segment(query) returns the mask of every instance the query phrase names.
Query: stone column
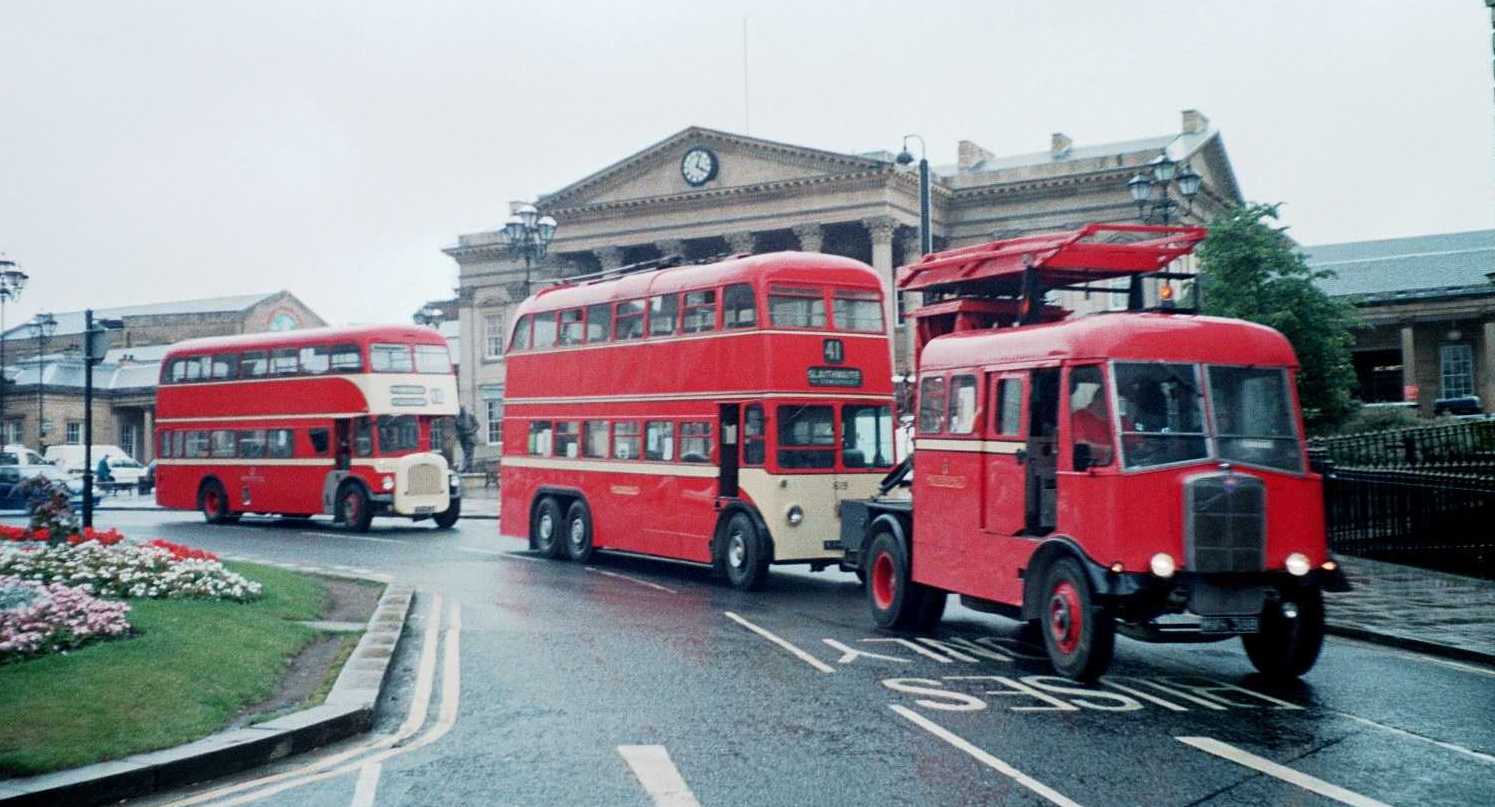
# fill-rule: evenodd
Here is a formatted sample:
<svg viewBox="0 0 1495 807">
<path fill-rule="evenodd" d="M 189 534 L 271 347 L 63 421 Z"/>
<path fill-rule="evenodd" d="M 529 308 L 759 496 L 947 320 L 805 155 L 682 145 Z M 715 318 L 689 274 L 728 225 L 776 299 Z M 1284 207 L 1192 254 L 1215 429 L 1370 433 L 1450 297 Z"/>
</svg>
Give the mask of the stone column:
<svg viewBox="0 0 1495 807">
<path fill-rule="evenodd" d="M 900 259 L 896 266 L 901 267 L 915 263 L 922 258 L 917 228 L 900 228 L 902 232 Z M 922 294 L 917 292 L 910 292 L 902 295 L 902 300 L 905 312 L 911 311 L 922 305 Z"/>
<path fill-rule="evenodd" d="M 1418 385 L 1415 330 L 1413 325 L 1408 324 L 1403 326 L 1400 331 L 1400 337 L 1402 360 L 1403 400 L 1406 399 L 1406 388 Z M 1418 389 L 1418 409 L 1422 410 L 1423 402 L 1431 391 Z"/>
<path fill-rule="evenodd" d="M 1495 318 L 1482 324 L 1482 351 L 1476 362 L 1476 372 L 1481 381 L 1481 407 L 1486 412 L 1495 412 Z"/>
<path fill-rule="evenodd" d="M 683 239 L 664 239 L 654 242 L 655 247 L 659 250 L 661 257 L 667 257 L 673 255 L 677 255 L 683 258 L 686 254 L 686 245 Z"/>
<path fill-rule="evenodd" d="M 755 236 L 750 230 L 745 232 L 738 232 L 723 234 L 728 246 L 728 251 L 732 254 L 751 254 L 754 250 Z"/>
<path fill-rule="evenodd" d="M 147 464 L 155 459 L 157 446 L 154 431 L 154 406 L 144 406 L 142 412 L 142 437 L 141 456 L 137 459 L 143 464 Z"/>
<path fill-rule="evenodd" d="M 896 322 L 895 288 L 893 284 L 893 242 L 897 224 L 893 218 L 885 216 L 864 219 L 862 223 L 867 229 L 872 243 L 872 265 L 882 282 L 884 297 L 884 318 L 890 329 Z M 898 365 L 897 356 L 901 351 L 890 344 L 896 369 Z M 895 335 L 893 342 L 900 342 L 902 337 Z"/>
<path fill-rule="evenodd" d="M 594 254 L 598 257 L 601 269 L 604 270 L 614 269 L 623 265 L 623 248 L 615 246 L 611 246 L 594 250 Z"/>
<path fill-rule="evenodd" d="M 823 248 L 824 234 L 822 225 L 817 223 L 794 225 L 792 230 L 799 242 L 801 251 L 808 252 L 821 252 Z"/>
</svg>

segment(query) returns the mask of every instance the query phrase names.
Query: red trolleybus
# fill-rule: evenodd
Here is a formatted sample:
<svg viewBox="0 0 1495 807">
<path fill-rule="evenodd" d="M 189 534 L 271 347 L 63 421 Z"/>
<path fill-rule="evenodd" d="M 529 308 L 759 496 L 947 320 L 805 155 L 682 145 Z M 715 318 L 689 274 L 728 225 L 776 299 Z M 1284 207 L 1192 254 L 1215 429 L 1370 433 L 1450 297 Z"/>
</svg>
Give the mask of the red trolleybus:
<svg viewBox="0 0 1495 807">
<path fill-rule="evenodd" d="M 1150 641 L 1200 641 L 1240 636 L 1255 667 L 1274 677 L 1295 677 L 1312 668 L 1325 633 L 1321 591 L 1346 585 L 1326 547 L 1320 477 L 1308 471 L 1295 383 L 1297 360 L 1282 334 L 1248 322 L 1141 309 L 1141 276 L 1178 277 L 1161 270 L 1205 236 L 1203 229 L 1091 225 L 1079 231 L 1003 241 L 928 256 L 899 274 L 900 289 L 923 291 L 931 302 L 914 314 L 918 324 L 918 408 L 911 494 L 891 495 L 898 479 L 892 474 L 879 498 L 842 504 L 846 564 L 865 570 L 867 595 L 875 622 L 884 627 L 929 627 L 941 617 L 948 591 L 972 608 L 1014 616 L 1038 631 L 1058 672 L 1081 679 L 1098 677 L 1111 661 L 1115 632 Z M 1131 276 L 1129 311 L 1066 320 L 1066 311 L 1040 303 L 1045 290 Z"/>
<path fill-rule="evenodd" d="M 890 346 L 884 321 L 879 279 L 871 268 L 855 260 L 818 254 L 775 253 L 700 265 L 642 264 L 540 291 L 519 305 L 508 352 L 502 468 L 502 532 L 527 538 L 541 554 L 583 560 L 602 548 L 714 565 L 737 588 L 761 585 L 770 563 L 808 563 L 816 571 L 840 560 L 837 500 L 870 495 L 894 463 Z"/>
<path fill-rule="evenodd" d="M 443 529 L 452 526 L 460 515 L 460 485 L 439 450 L 458 410 L 455 377 L 445 340 L 433 330 L 408 325 L 318 329 L 190 340 L 175 344 L 164 358 L 156 405 L 157 501 L 168 508 L 199 509 L 210 524 L 233 521 L 246 512 L 304 517 L 325 512 L 352 530 L 365 531 L 376 514 L 431 519 Z"/>
</svg>

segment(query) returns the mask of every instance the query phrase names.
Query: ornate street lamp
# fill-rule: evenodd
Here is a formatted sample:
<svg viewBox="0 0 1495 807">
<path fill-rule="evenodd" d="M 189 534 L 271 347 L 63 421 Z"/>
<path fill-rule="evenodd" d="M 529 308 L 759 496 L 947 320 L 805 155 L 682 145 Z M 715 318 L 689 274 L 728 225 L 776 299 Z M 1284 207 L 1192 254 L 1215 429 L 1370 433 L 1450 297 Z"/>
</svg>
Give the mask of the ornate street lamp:
<svg viewBox="0 0 1495 807">
<path fill-rule="evenodd" d="M 444 321 L 444 313 L 442 309 L 434 305 L 428 303 L 419 310 L 414 316 L 415 322 L 420 325 L 434 328 Z"/>
<path fill-rule="evenodd" d="M 930 198 L 930 171 L 926 153 L 926 147 L 923 138 L 916 134 L 904 135 L 902 149 L 894 161 L 899 165 L 907 166 L 913 162 L 913 156 L 908 148 L 908 141 L 915 138 L 919 141 L 921 149 L 919 166 L 920 225 L 919 229 L 920 247 L 920 255 L 926 255 L 932 252 L 932 240 Z"/>
<path fill-rule="evenodd" d="M 20 295 L 28 279 L 28 275 L 20 271 L 13 260 L 0 255 L 0 424 L 4 423 L 6 387 L 9 383 L 5 376 L 5 357 L 4 353 L 5 343 L 4 304 Z"/>
<path fill-rule="evenodd" d="M 1170 186 L 1176 186 L 1177 193 L 1188 203 L 1199 191 L 1203 178 L 1186 162 L 1181 164 L 1168 158 L 1165 154 L 1161 154 L 1145 165 L 1144 170 L 1133 176 L 1126 184 L 1133 201 L 1137 204 L 1139 217 L 1145 223 L 1169 224 L 1178 205 L 1170 196 Z"/>
<path fill-rule="evenodd" d="M 58 323 L 51 313 L 38 313 L 30 325 L 37 339 L 37 450 L 39 454 L 45 454 L 45 443 L 43 385 L 45 367 L 45 351 L 46 341 L 55 333 Z"/>
<path fill-rule="evenodd" d="M 549 215 L 541 216 L 539 211 L 533 204 L 522 203 L 512 207 L 512 213 L 500 232 L 500 239 L 512 256 L 524 258 L 526 271 L 525 275 L 526 291 L 529 287 L 532 265 L 543 259 L 557 229 L 557 221 Z"/>
</svg>

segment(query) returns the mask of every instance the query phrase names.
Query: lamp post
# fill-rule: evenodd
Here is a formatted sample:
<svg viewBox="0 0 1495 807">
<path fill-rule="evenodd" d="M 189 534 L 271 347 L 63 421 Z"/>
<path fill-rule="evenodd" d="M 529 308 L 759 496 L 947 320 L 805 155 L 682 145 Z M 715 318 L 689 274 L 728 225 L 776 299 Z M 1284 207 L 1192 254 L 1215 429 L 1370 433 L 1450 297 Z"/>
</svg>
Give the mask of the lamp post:
<svg viewBox="0 0 1495 807">
<path fill-rule="evenodd" d="M 54 334 L 58 323 L 51 313 L 38 313 L 30 325 L 37 339 L 37 450 L 39 454 L 45 454 L 45 443 L 43 385 L 44 380 L 46 340 Z"/>
<path fill-rule="evenodd" d="M 526 293 L 528 293 L 532 266 L 544 257 L 557 227 L 556 219 L 548 215 L 541 216 L 534 204 L 520 203 L 512 207 L 512 212 L 500 233 L 501 241 L 513 257 L 524 257 Z"/>
<path fill-rule="evenodd" d="M 432 304 L 427 304 L 414 314 L 414 321 L 419 325 L 436 328 L 444 321 L 444 313 L 442 309 Z"/>
<path fill-rule="evenodd" d="M 919 225 L 920 255 L 926 255 L 932 252 L 932 241 L 930 199 L 930 172 L 925 143 L 922 137 L 916 134 L 904 135 L 902 149 L 894 161 L 899 165 L 907 166 L 913 162 L 913 156 L 908 148 L 908 140 L 917 139 L 921 148 L 921 152 L 918 165 L 919 181 L 920 227 Z"/>
<path fill-rule="evenodd" d="M 18 270 L 17 265 L 13 260 L 0 255 L 0 424 L 4 424 L 6 387 L 9 383 L 5 376 L 5 356 L 4 352 L 5 342 L 4 304 L 20 295 L 29 276 Z"/>
<path fill-rule="evenodd" d="M 1187 162 L 1181 163 L 1172 160 L 1165 154 L 1161 154 L 1145 165 L 1143 171 L 1135 175 L 1126 183 L 1133 201 L 1137 204 L 1139 217 L 1144 223 L 1168 225 L 1179 205 L 1170 196 L 1170 187 L 1174 186 L 1186 204 L 1198 193 L 1203 178 L 1192 169 Z"/>
</svg>

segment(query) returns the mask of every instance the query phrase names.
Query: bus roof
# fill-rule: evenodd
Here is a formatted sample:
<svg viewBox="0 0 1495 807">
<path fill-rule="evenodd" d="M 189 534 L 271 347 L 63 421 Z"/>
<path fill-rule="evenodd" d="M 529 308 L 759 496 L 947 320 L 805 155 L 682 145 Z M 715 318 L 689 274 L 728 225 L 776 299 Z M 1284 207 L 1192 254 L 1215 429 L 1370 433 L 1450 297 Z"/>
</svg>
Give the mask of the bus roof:
<svg viewBox="0 0 1495 807">
<path fill-rule="evenodd" d="M 1280 333 L 1268 327 L 1240 320 L 1182 314 L 1117 312 L 1030 326 L 956 332 L 935 338 L 924 347 L 920 369 L 945 369 L 1021 363 L 1038 364 L 1072 360 L 1106 359 L 1298 367 L 1291 344 Z"/>
<path fill-rule="evenodd" d="M 535 311 L 549 311 L 578 307 L 601 302 L 642 298 L 652 295 L 710 287 L 723 284 L 765 282 L 808 283 L 881 289 L 879 278 L 871 267 L 855 259 L 818 253 L 792 252 L 778 252 L 758 255 L 737 257 L 713 263 L 685 265 L 621 275 L 616 278 L 578 284 L 563 284 L 540 290 L 522 303 L 516 311 L 516 316 Z"/>
<path fill-rule="evenodd" d="M 446 345 L 445 339 L 435 329 L 411 325 L 365 325 L 342 327 L 328 327 L 287 331 L 279 331 L 190 339 L 173 344 L 166 355 L 166 359 L 185 354 L 199 354 L 217 352 L 284 348 L 326 344 L 339 341 L 348 341 L 359 343 L 386 341 L 408 344 Z"/>
</svg>

